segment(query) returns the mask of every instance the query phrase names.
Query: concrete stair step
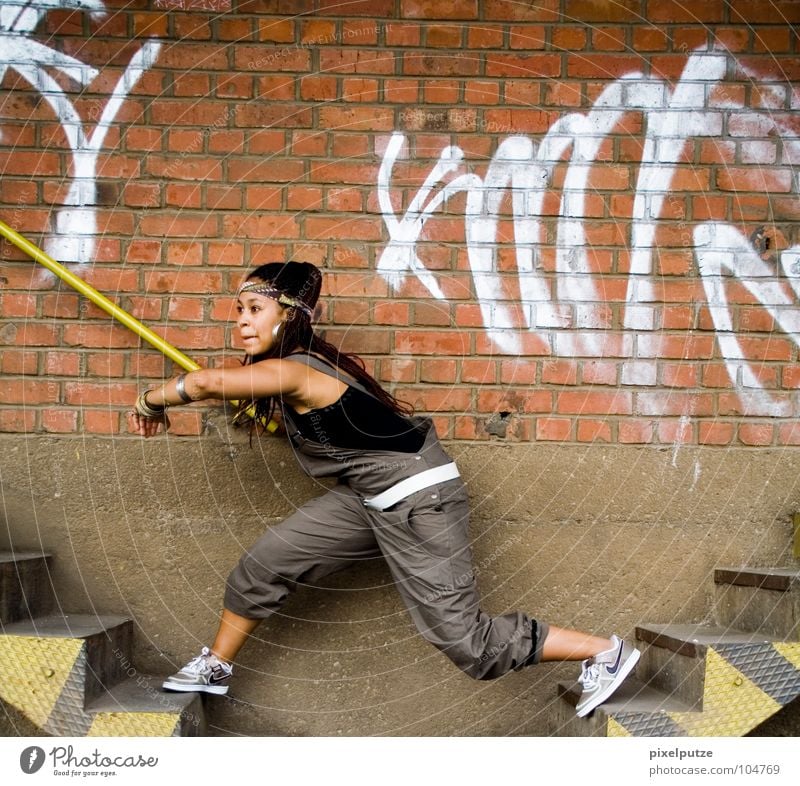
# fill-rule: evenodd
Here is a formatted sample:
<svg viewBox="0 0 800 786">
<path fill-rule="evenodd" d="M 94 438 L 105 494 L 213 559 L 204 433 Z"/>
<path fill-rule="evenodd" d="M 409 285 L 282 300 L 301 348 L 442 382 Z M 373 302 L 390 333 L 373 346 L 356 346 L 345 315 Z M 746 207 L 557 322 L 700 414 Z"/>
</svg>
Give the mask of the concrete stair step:
<svg viewBox="0 0 800 786">
<path fill-rule="evenodd" d="M 668 713 L 691 713 L 689 705 L 672 695 L 656 689 L 634 676 L 630 676 L 610 699 L 584 718 L 576 718 L 575 709 L 583 688 L 579 682 L 564 682 L 558 684 L 558 695 L 563 700 L 558 703 L 553 733 L 560 736 L 682 736 L 683 732 L 671 720 Z"/>
<path fill-rule="evenodd" d="M 728 627 L 698 624 L 683 625 L 644 625 L 636 629 L 637 639 L 646 645 L 639 663 L 638 676 L 654 688 L 671 694 L 695 710 L 704 710 L 707 733 L 724 736 L 730 728 L 743 729 L 745 733 L 800 695 L 800 644 L 780 641 L 760 633 L 733 630 Z M 721 715 L 723 706 L 730 722 L 723 722 Z M 721 729 L 710 725 L 712 717 Z"/>
<path fill-rule="evenodd" d="M 50 579 L 49 564 L 51 555 L 35 551 L 0 551 L 0 629 L 7 624 L 22 619 L 30 619 L 40 614 L 46 614 L 54 607 L 54 595 Z"/>
<path fill-rule="evenodd" d="M 715 570 L 715 587 L 714 618 L 719 625 L 749 631 L 758 631 L 773 637 L 794 641 L 800 640 L 800 568 L 785 568 L 721 567 Z"/>
<path fill-rule="evenodd" d="M 83 736 L 91 725 L 92 718 L 85 711 L 87 706 L 125 678 L 131 659 L 134 623 L 122 616 L 70 615 L 54 614 L 45 617 L 18 621 L 4 626 L 0 641 L 0 699 L 16 708 L 46 733 L 63 736 Z"/>
<path fill-rule="evenodd" d="M 86 713 L 94 718 L 86 736 L 178 736 L 182 737 L 205 736 L 207 732 L 207 724 L 201 693 L 177 693 L 162 691 L 161 685 L 166 676 L 137 674 L 112 687 L 86 707 Z"/>
</svg>

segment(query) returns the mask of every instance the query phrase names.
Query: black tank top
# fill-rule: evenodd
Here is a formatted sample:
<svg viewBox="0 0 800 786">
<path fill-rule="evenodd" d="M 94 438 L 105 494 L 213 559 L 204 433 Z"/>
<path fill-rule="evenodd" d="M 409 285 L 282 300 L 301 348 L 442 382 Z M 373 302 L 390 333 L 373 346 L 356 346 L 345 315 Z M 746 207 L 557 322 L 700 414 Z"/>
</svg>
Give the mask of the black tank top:
<svg viewBox="0 0 800 786">
<path fill-rule="evenodd" d="M 415 428 L 408 419 L 395 412 L 374 396 L 349 385 L 340 398 L 332 404 L 300 414 L 285 401 L 284 405 L 291 411 L 291 417 L 303 437 L 316 442 L 342 448 L 394 451 L 412 453 L 419 451 L 424 443 L 425 435 Z"/>
</svg>

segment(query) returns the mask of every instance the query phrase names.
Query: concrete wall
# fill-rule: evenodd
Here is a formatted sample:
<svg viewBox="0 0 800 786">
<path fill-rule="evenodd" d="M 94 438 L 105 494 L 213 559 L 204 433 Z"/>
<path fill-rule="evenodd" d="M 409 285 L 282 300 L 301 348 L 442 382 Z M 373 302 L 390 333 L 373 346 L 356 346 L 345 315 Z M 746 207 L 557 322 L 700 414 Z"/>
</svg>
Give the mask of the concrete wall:
<svg viewBox="0 0 800 786">
<path fill-rule="evenodd" d="M 496 444 L 473 446 L 459 442 L 448 444 L 468 483 L 473 505 L 471 535 L 475 567 L 486 610 L 496 614 L 519 608 L 554 624 L 626 635 L 640 622 L 700 621 L 709 617 L 715 565 L 775 565 L 790 562 L 791 516 L 800 501 L 798 453 L 784 450 L 669 449 Z M 214 413 L 203 436 L 142 441 L 8 435 L 0 439 L 3 462 L 2 490 L 7 524 L 0 546 L 50 549 L 56 556 L 53 579 L 63 610 L 129 614 L 136 621 L 136 664 L 144 671 L 167 672 L 210 641 L 220 607 L 224 578 L 248 543 L 321 488 L 299 472 L 286 442 L 278 437 L 261 437 L 251 450 L 245 433 L 227 428 L 224 416 Z M 231 700 L 211 699 L 218 729 L 255 734 L 546 734 L 556 680 L 578 676 L 576 667 L 544 665 L 486 683 L 471 681 L 416 633 L 381 559 L 334 575 L 289 597 L 282 613 L 263 624 L 243 651 Z"/>
</svg>

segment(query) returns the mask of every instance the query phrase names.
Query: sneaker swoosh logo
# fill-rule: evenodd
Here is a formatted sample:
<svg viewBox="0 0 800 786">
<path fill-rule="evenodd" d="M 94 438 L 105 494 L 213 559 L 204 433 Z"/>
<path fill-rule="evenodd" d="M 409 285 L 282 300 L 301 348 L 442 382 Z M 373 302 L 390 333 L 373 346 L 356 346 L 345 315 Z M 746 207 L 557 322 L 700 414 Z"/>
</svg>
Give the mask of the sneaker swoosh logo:
<svg viewBox="0 0 800 786">
<path fill-rule="evenodd" d="M 223 673 L 221 676 L 214 674 L 209 675 L 209 684 L 217 684 L 222 682 L 228 679 L 229 675 Z"/>
<path fill-rule="evenodd" d="M 613 667 L 607 667 L 608 673 L 613 675 L 616 674 L 618 669 L 619 669 L 620 663 L 622 656 L 623 650 L 623 646 L 620 646 L 616 661 Z"/>
</svg>

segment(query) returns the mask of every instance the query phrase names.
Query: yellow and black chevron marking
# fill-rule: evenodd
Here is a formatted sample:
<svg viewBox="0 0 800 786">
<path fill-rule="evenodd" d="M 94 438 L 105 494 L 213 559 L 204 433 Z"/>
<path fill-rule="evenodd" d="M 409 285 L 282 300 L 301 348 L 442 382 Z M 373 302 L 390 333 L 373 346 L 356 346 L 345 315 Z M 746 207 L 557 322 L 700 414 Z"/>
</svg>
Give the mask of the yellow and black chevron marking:
<svg viewBox="0 0 800 786">
<path fill-rule="evenodd" d="M 84 711 L 85 684 L 87 669 L 87 645 L 83 639 L 77 638 L 0 635 L 0 699 L 16 708 L 44 732 L 56 736 L 172 736 L 178 733 L 181 721 L 180 712 L 103 712 L 92 714 Z"/>
<path fill-rule="evenodd" d="M 718 644 L 707 648 L 705 659 L 705 676 L 702 711 L 649 713 L 619 712 L 608 719 L 607 736 L 743 736 L 782 708 L 800 694 L 800 643 L 765 643 L 751 644 Z"/>
</svg>

